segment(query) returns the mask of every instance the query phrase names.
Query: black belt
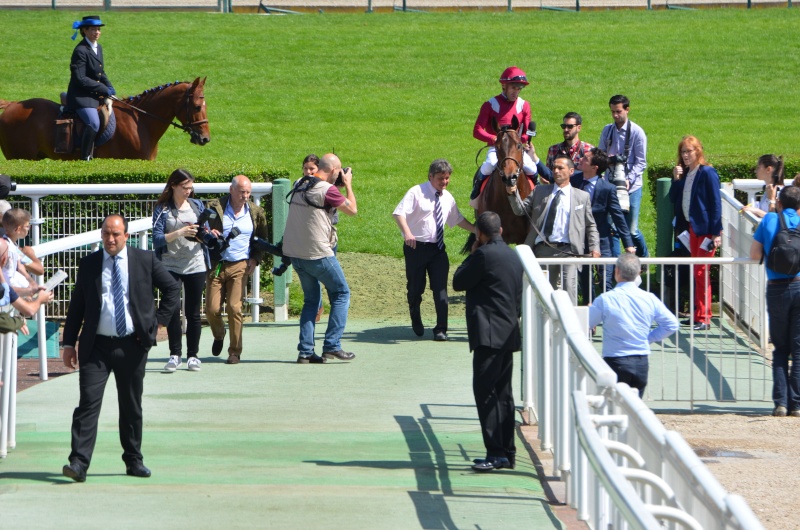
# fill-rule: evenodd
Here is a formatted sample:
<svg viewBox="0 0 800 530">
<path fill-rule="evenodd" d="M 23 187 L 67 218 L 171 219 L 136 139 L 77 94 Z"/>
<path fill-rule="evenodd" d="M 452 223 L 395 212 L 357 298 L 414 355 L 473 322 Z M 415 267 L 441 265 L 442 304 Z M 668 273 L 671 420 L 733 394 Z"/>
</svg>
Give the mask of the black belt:
<svg viewBox="0 0 800 530">
<path fill-rule="evenodd" d="M 778 279 L 768 280 L 767 284 L 770 285 L 775 285 L 786 284 L 800 281 L 800 276 L 797 276 L 792 278 Z"/>
<path fill-rule="evenodd" d="M 232 261 L 224 260 L 220 260 L 220 262 L 218 262 L 224 266 L 231 264 L 234 264 L 249 260 L 246 258 L 244 259 Z"/>
<path fill-rule="evenodd" d="M 96 341 L 99 340 L 107 342 L 121 342 L 137 338 L 134 333 L 130 334 L 122 337 L 118 336 L 109 336 L 98 334 L 95 338 Z"/>
<path fill-rule="evenodd" d="M 416 245 L 427 246 L 433 246 L 438 247 L 438 243 L 436 242 L 424 242 L 418 241 L 417 240 Z"/>
<path fill-rule="evenodd" d="M 534 247 L 536 247 L 542 245 L 555 247 L 557 248 L 570 247 L 570 243 L 555 242 L 549 243 L 539 242 L 534 245 Z"/>
</svg>

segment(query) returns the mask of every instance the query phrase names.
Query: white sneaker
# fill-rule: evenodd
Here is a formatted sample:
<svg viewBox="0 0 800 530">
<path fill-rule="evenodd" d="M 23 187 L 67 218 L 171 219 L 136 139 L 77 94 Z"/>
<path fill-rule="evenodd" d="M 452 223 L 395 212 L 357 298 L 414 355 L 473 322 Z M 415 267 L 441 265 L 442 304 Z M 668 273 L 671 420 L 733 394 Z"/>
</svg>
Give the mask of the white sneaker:
<svg viewBox="0 0 800 530">
<path fill-rule="evenodd" d="M 164 371 L 169 372 L 175 372 L 181 364 L 181 358 L 176 355 L 172 355 L 167 363 L 164 368 Z"/>
<path fill-rule="evenodd" d="M 201 361 L 196 357 L 192 357 L 188 359 L 187 364 L 187 369 L 190 371 L 194 371 L 196 372 L 201 370 Z"/>
</svg>

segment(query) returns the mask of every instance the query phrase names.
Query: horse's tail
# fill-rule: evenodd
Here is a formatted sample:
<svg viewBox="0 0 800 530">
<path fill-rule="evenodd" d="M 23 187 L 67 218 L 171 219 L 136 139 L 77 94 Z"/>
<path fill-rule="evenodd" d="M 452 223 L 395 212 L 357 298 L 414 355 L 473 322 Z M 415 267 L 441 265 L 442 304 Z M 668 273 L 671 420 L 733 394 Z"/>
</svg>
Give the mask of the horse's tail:
<svg viewBox="0 0 800 530">
<path fill-rule="evenodd" d="M 471 253 L 472 248 L 476 240 L 476 236 L 473 231 L 469 236 L 464 245 L 461 249 L 460 254 L 465 255 Z"/>
</svg>

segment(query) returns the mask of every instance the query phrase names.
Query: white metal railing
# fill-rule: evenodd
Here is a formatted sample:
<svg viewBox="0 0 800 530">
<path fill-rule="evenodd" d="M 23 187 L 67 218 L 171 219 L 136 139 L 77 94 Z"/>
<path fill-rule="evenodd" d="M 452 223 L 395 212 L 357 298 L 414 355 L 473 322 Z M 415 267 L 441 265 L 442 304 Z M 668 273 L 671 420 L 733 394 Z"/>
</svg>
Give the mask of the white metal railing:
<svg viewBox="0 0 800 530">
<path fill-rule="evenodd" d="M 31 198 L 31 233 L 32 247 L 37 257 L 41 258 L 88 247 L 94 247 L 101 241 L 99 229 L 64 237 L 54 237 L 50 234 L 42 234 L 42 226 L 46 220 L 42 215 L 43 197 L 66 195 L 138 195 L 151 196 L 159 194 L 164 188 L 164 184 L 58 184 L 36 185 L 19 184 L 12 199 L 21 196 Z M 129 222 L 129 232 L 138 238 L 138 247 L 147 249 L 149 238 L 148 232 L 152 227 L 152 221 L 150 216 Z M 260 264 L 251 275 L 251 297 L 247 299 L 251 306 L 251 315 L 254 322 L 259 321 L 259 307 L 262 301 L 259 297 L 260 287 Z M 195 194 L 223 194 L 229 191 L 230 183 L 194 183 Z M 40 379 L 47 380 L 46 334 L 41 331 L 38 335 L 38 342 L 40 366 Z M 252 200 L 259 205 L 262 197 L 272 192 L 272 183 L 252 183 Z M 45 330 L 45 307 L 41 306 L 37 315 L 39 330 Z M 52 275 L 59 266 L 52 266 L 45 261 L 45 275 Z M 116 208 L 112 211 L 124 211 L 128 201 L 115 202 Z M 65 290 L 69 290 L 73 284 L 69 280 L 63 284 Z M 92 224 L 99 225 L 102 215 Z M 83 222 L 93 223 L 90 219 L 82 219 Z M 75 262 L 73 270 L 78 268 Z M 146 201 L 150 206 L 153 201 Z"/>
<path fill-rule="evenodd" d="M 523 406 L 537 422 L 541 448 L 553 452 L 554 474 L 566 482 L 567 502 L 592 529 L 619 528 L 645 528 L 660 528 L 656 520 L 667 521 L 687 528 L 760 529 L 760 524 L 742 499 L 727 494 L 690 449 L 666 435 L 666 431 L 644 402 L 624 384 L 617 384 L 616 376 L 590 342 L 588 330 L 580 325 L 579 308 L 573 307 L 566 292 L 552 289 L 530 247 L 521 245 L 516 248 L 524 266 L 523 315 Z M 584 406 L 587 399 L 595 410 L 589 425 L 585 419 L 579 421 L 576 409 Z M 590 397 L 574 402 L 576 391 Z M 604 449 L 599 449 L 597 436 L 614 443 L 603 442 Z M 632 487 L 640 501 L 628 498 Z M 611 466 L 609 448 L 618 461 Z M 621 466 L 623 460 L 637 465 Z"/>
<path fill-rule="evenodd" d="M 0 380 L 4 383 L 0 390 L 0 458 L 6 458 L 9 447 L 13 449 L 16 445 L 15 435 L 16 415 L 16 391 L 17 369 L 17 333 L 2 333 L 0 337 Z"/>
</svg>

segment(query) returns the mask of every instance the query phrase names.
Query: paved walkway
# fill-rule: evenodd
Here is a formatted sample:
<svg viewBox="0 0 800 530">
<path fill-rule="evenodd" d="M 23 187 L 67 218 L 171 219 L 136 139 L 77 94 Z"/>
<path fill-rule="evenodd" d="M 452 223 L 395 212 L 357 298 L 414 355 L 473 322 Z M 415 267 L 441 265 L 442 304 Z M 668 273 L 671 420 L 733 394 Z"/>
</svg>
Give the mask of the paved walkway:
<svg viewBox="0 0 800 530">
<path fill-rule="evenodd" d="M 77 374 L 64 375 L 19 393 L 17 446 L 0 464 L 0 527 L 61 529 L 110 528 L 308 528 L 541 529 L 562 527 L 547 502 L 534 466 L 519 440 L 517 468 L 483 475 L 470 471 L 471 460 L 484 454 L 471 388 L 471 362 L 463 320 L 451 319 L 451 340 L 445 344 L 416 338 L 407 326 L 393 323 L 349 322 L 345 345 L 358 355 L 353 363 L 334 362 L 324 365 L 296 365 L 297 323 L 247 326 L 244 337 L 245 350 L 241 364 L 227 367 L 222 359 L 204 355 L 202 372 L 161 373 L 167 354 L 165 342 L 152 350 L 145 381 L 143 454 L 154 475 L 149 480 L 126 477 L 120 455 L 113 381 L 109 381 L 95 456 L 86 483 L 76 484 L 60 475 L 69 450 L 71 412 L 78 402 Z M 200 351 L 210 352 L 211 336 L 205 329 Z"/>
</svg>

